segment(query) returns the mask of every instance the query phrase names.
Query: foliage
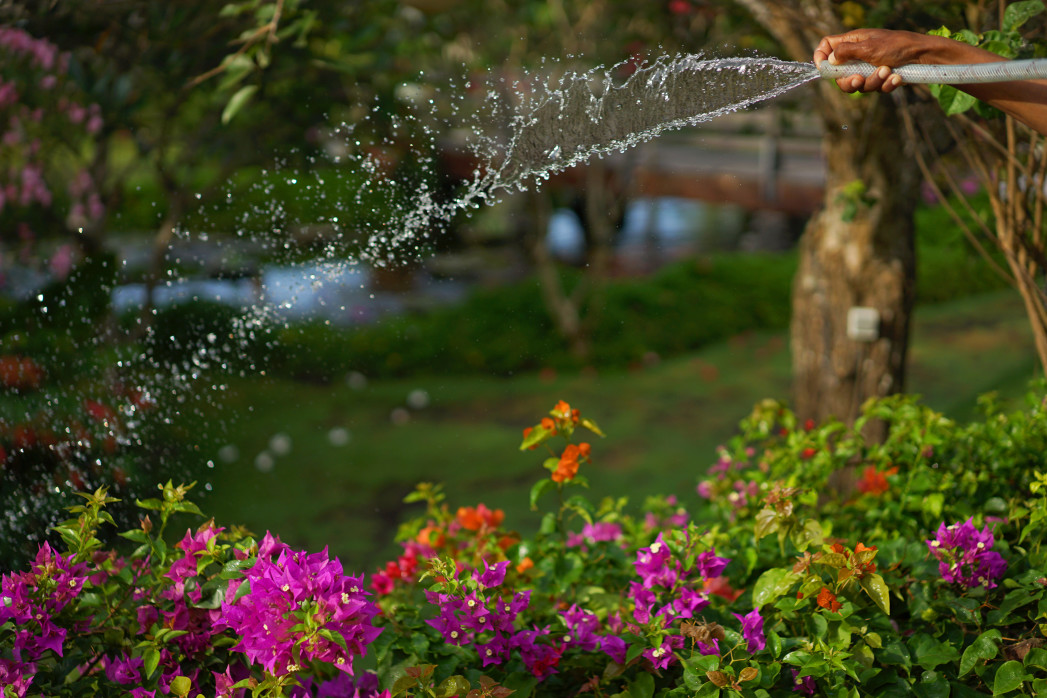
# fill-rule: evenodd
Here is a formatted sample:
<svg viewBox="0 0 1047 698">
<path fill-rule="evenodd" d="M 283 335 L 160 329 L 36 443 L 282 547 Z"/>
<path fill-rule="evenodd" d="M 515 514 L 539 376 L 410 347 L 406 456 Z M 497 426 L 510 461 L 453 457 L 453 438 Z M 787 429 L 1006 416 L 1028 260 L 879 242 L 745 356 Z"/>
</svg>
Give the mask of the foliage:
<svg viewBox="0 0 1047 698">
<path fill-rule="evenodd" d="M 69 550 L 63 555 L 43 545 L 29 571 L 3 576 L 0 609 L 0 674 L 4 696 L 46 695 L 59 696 L 114 694 L 122 687 L 132 696 L 242 695 L 246 687 L 256 696 L 283 695 L 286 687 L 327 681 L 337 686 L 347 683 L 353 661 L 380 632 L 371 622 L 377 610 L 362 587 L 362 579 L 345 575 L 340 562 L 323 552 L 312 554 L 292 550 L 270 534 L 257 541 L 238 530 L 227 531 L 209 521 L 171 546 L 164 536 L 168 525 L 177 514 L 201 514 L 197 506 L 184 498 L 192 486 L 175 486 L 170 482 L 160 486 L 160 496 L 136 502 L 145 511 L 137 527 L 120 534 L 136 547 L 127 555 L 105 549 L 96 534 L 102 525 L 115 523 L 105 507 L 115 501 L 104 488 L 81 495 L 86 502 L 70 508 L 75 517 L 55 527 Z"/>
<path fill-rule="evenodd" d="M 590 330 L 595 341 L 590 358 L 584 363 L 571 356 L 543 310 L 540 291 L 535 282 L 475 291 L 459 306 L 388 319 L 373 325 L 342 329 L 322 322 L 295 324 L 275 334 L 271 350 L 259 345 L 270 371 L 276 374 L 318 381 L 339 380 L 351 370 L 373 377 L 480 373 L 504 375 L 547 367 L 572 368 L 588 365 L 604 368 L 627 368 L 653 356 L 672 357 L 750 330 L 784 328 L 788 322 L 790 289 L 796 262 L 793 255 L 719 255 L 673 264 L 648 278 L 611 280 L 602 291 L 600 310 Z M 941 235 L 941 242 L 921 246 L 918 296 L 921 302 L 939 302 L 1002 287 L 1004 282 L 958 238 Z M 945 227 L 941 217 L 929 211 L 924 219 L 928 228 Z M 568 283 L 578 283 L 578 277 L 567 272 Z"/>
<path fill-rule="evenodd" d="M 395 695 L 441 696 L 440 682 L 479 677 L 527 695 L 571 695 L 582 689 L 601 695 L 856 695 L 1001 695 L 1021 689 L 1039 693 L 1047 687 L 1043 633 L 1047 557 L 1038 542 L 1047 512 L 1047 476 L 1041 475 L 1047 432 L 1043 402 L 1034 401 L 1026 412 L 1004 416 L 985 399 L 986 421 L 962 427 L 901 396 L 869 404 L 853 429 L 838 423 L 800 425 L 789 410 L 772 400 L 759 404 L 698 488 L 709 504 L 691 520 L 673 497 L 650 503 L 644 519 L 628 516 L 623 499 L 589 504 L 575 480 L 542 479 L 531 491 L 532 506 L 554 499 L 536 539 L 517 542 L 507 535 L 496 512 L 484 526 L 467 526 L 472 509 L 452 514 L 438 489 L 423 485 L 414 497 L 430 502 L 428 514 L 400 530 L 405 554 L 372 579 L 391 629 L 378 641 L 378 675 Z M 572 442 L 581 417 L 561 402 L 544 422 L 525 432 L 521 449 L 551 444 L 555 434 Z M 513 630 L 484 629 L 483 613 L 498 614 L 499 598 L 518 605 L 521 592 L 531 594 Z M 885 444 L 867 444 L 860 433 L 866 419 L 889 419 L 893 428 Z M 554 473 L 577 453 L 571 446 L 551 448 L 545 466 Z M 412 665 L 426 668 L 428 680 L 420 682 L 404 672 Z M 599 472 L 588 462 L 579 473 Z"/>
<path fill-rule="evenodd" d="M 940 85 L 930 89 L 949 118 L 944 122 L 950 138 L 957 144 L 963 166 L 973 174 L 987 193 L 991 211 L 986 215 L 979 215 L 944 159 L 938 158 L 930 164 L 918 148 L 915 157 L 929 185 L 943 201 L 948 212 L 975 246 L 988 258 L 1000 275 L 1008 278 L 1023 297 L 1041 364 L 1047 368 L 1047 298 L 1042 283 L 1045 273 L 1043 237 L 1043 210 L 1047 200 L 1042 187 L 1028 187 L 1028 179 L 1043 171 L 1044 161 L 1041 136 L 1009 116 L 952 86 Z M 1047 47 L 1039 39 L 1044 19 L 1044 3 L 1040 0 L 1024 0 L 1002 6 L 995 19 L 981 4 L 969 11 L 970 21 L 999 27 L 979 32 L 968 28 L 955 31 L 943 28 L 933 33 L 977 46 L 1008 59 L 1042 57 Z M 911 137 L 934 143 L 934 137 L 922 122 L 918 126 L 906 111 L 905 123 Z M 985 238 L 1003 263 L 998 262 L 982 244 Z M 943 189 L 951 194 L 952 202 L 941 193 Z"/>
<path fill-rule="evenodd" d="M 260 542 L 208 522 L 171 547 L 162 536 L 171 516 L 199 511 L 184 498 L 188 488 L 163 485 L 161 497 L 138 502 L 152 513 L 123 536 L 136 547 L 130 554 L 104 551 L 94 533 L 107 519 L 105 490 L 86 495 L 76 518 L 57 527 L 70 552 L 64 556 L 44 547 L 30 572 L 4 576 L 0 619 L 0 663 L 10 695 L 87 695 L 129 684 L 134 695 L 235 695 L 350 696 L 564 696 L 586 691 L 608 696 L 1001 695 L 1047 691 L 1047 650 L 1044 639 L 1047 552 L 1042 547 L 1047 521 L 1047 419 L 1039 397 L 1023 411 L 1003 415 L 986 396 L 984 420 L 961 427 L 906 396 L 869 403 L 857 425 L 799 423 L 789 410 L 773 400 L 759 403 L 697 488 L 707 505 L 689 513 L 676 497 L 652 498 L 636 517 L 624 497 L 593 504 L 584 495 L 588 478 L 600 476 L 596 451 L 582 435 L 602 436 L 598 425 L 562 401 L 522 436 L 521 451 L 541 453 L 545 473 L 530 490 L 530 506 L 546 510 L 539 533 L 525 540 L 511 530 L 501 512 L 482 505 L 451 507 L 439 485 L 422 484 L 407 499 L 426 503 L 426 513 L 400 527 L 403 554 L 370 577 L 371 596 L 327 554 L 295 553 L 268 535 Z M 888 419 L 893 427 L 885 443 L 866 443 L 861 430 L 867 419 Z M 363 657 L 354 674 L 336 677 L 334 657 Z"/>
</svg>

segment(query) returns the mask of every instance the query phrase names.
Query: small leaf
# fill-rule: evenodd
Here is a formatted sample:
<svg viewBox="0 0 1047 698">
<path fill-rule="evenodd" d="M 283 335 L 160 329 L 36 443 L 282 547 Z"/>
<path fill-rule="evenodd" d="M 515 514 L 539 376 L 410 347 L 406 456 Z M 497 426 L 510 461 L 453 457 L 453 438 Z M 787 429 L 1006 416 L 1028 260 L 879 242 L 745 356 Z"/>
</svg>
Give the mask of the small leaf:
<svg viewBox="0 0 1047 698">
<path fill-rule="evenodd" d="M 1010 3 L 1005 9 L 1002 24 L 1002 28 L 1004 32 L 1009 32 L 1014 31 L 1021 27 L 1025 22 L 1044 11 L 1044 3 L 1040 0 L 1024 0 L 1022 1 Z"/>
<path fill-rule="evenodd" d="M 746 682 L 755 679 L 759 673 L 759 670 L 755 667 L 750 666 L 745 668 L 740 671 L 738 678 L 738 682 Z"/>
<path fill-rule="evenodd" d="M 548 478 L 544 478 L 541 480 L 537 481 L 530 491 L 530 506 L 531 510 L 537 510 L 537 503 L 539 499 L 546 491 L 555 487 L 556 483 L 552 480 Z"/>
<path fill-rule="evenodd" d="M 774 509 L 766 508 L 757 513 L 754 532 L 756 540 L 758 541 L 765 536 L 773 533 L 778 530 L 780 523 L 778 514 Z"/>
<path fill-rule="evenodd" d="M 799 575 L 785 568 L 773 568 L 764 572 L 758 579 L 753 588 L 753 607 L 760 608 L 766 604 L 774 601 L 787 592 L 798 579 Z"/>
<path fill-rule="evenodd" d="M 471 687 L 469 682 L 463 675 L 454 675 L 449 677 L 439 684 L 435 692 L 436 698 L 449 698 L 467 693 Z"/>
<path fill-rule="evenodd" d="M 890 604 L 889 589 L 886 584 L 881 575 L 874 573 L 863 577 L 860 582 L 862 588 L 866 593 L 886 615 L 890 616 Z"/>
<path fill-rule="evenodd" d="M 1030 677 L 1027 675 L 1021 663 L 1015 660 L 1011 660 L 1003 664 L 996 672 L 993 683 L 993 696 L 1000 695 L 1020 688 L 1025 680 Z"/>
<path fill-rule="evenodd" d="M 187 696 L 192 688 L 191 680 L 185 676 L 178 676 L 170 681 L 170 691 L 173 695 L 180 696 Z"/>
<path fill-rule="evenodd" d="M 629 685 L 628 690 L 628 694 L 630 698 L 652 698 L 655 691 L 655 685 L 654 678 L 651 674 L 644 672 L 638 675 Z"/>
<path fill-rule="evenodd" d="M 597 425 L 595 422 L 587 418 L 583 418 L 580 422 L 581 425 L 590 431 L 602 437 L 606 436 Z"/>
<path fill-rule="evenodd" d="M 944 502 L 944 495 L 939 492 L 926 494 L 922 502 L 922 510 L 933 518 L 940 518 Z"/>
<path fill-rule="evenodd" d="M 230 99 L 222 113 L 221 118 L 222 125 L 228 124 L 235 115 L 251 98 L 258 88 L 256 84 L 242 86 Z"/>
<path fill-rule="evenodd" d="M 977 99 L 949 85 L 937 85 L 933 87 L 932 92 L 937 98 L 941 107 L 946 115 L 954 115 L 962 113 L 970 109 L 977 103 Z"/>
<path fill-rule="evenodd" d="M 721 688 L 728 685 L 730 682 L 729 676 L 718 670 L 711 670 L 706 672 L 706 677 L 716 686 Z"/>
<path fill-rule="evenodd" d="M 523 440 L 520 446 L 520 451 L 527 450 L 538 445 L 548 439 L 551 435 L 552 431 L 546 429 L 540 425 L 534 426 Z"/>
<path fill-rule="evenodd" d="M 962 652 L 959 669 L 959 678 L 973 670 L 979 661 L 987 661 L 996 657 L 998 652 L 997 644 L 1003 636 L 998 629 L 991 629 L 981 634 Z"/>
<path fill-rule="evenodd" d="M 150 678 L 157 668 L 160 658 L 160 653 L 158 649 L 154 647 L 151 647 L 142 654 L 143 662 L 143 668 L 146 679 Z"/>
<path fill-rule="evenodd" d="M 959 657 L 959 653 L 951 643 L 939 641 L 926 634 L 922 633 L 915 636 L 909 641 L 909 645 L 913 652 L 916 664 L 929 671 L 940 665 L 952 663 Z"/>
<path fill-rule="evenodd" d="M 404 693 L 417 684 L 417 679 L 407 674 L 399 677 L 393 684 L 391 691 L 391 696 L 394 698 Z"/>
</svg>

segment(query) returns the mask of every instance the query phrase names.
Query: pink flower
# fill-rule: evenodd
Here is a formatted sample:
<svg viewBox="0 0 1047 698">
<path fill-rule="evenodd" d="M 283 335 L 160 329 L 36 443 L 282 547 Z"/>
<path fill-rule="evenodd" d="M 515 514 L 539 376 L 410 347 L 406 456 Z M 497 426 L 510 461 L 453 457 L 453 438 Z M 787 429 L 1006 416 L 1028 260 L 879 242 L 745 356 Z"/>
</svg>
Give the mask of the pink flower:
<svg viewBox="0 0 1047 698">
<path fill-rule="evenodd" d="M 738 614 L 734 614 L 737 619 L 741 622 L 743 639 L 747 640 L 747 651 L 751 654 L 764 649 L 766 646 L 766 641 L 763 627 L 764 625 L 764 620 L 760 615 L 758 608 L 745 615 Z"/>
</svg>

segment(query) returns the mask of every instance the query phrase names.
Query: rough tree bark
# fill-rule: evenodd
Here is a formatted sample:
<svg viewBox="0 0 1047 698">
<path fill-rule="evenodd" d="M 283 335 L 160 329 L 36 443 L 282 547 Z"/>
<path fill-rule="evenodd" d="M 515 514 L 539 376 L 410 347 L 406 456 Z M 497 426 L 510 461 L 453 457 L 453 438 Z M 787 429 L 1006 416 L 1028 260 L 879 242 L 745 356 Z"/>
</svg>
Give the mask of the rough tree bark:
<svg viewBox="0 0 1047 698">
<path fill-rule="evenodd" d="M 894 97 L 887 95 L 847 96 L 828 80 L 814 84 L 815 108 L 824 121 L 827 174 L 824 208 L 811 219 L 800 241 L 800 261 L 793 287 L 791 331 L 794 383 L 793 404 L 799 418 L 820 421 L 832 416 L 851 423 L 866 400 L 903 390 L 915 274 L 913 213 L 918 200 L 920 177 L 908 151 L 910 147 Z M 782 45 L 794 60 L 808 61 L 821 36 L 845 31 L 830 0 L 738 0 Z M 848 309 L 857 306 L 876 308 L 881 320 L 879 338 L 870 343 L 848 339 L 846 328 Z M 872 425 L 866 436 L 882 438 L 884 425 Z"/>
</svg>

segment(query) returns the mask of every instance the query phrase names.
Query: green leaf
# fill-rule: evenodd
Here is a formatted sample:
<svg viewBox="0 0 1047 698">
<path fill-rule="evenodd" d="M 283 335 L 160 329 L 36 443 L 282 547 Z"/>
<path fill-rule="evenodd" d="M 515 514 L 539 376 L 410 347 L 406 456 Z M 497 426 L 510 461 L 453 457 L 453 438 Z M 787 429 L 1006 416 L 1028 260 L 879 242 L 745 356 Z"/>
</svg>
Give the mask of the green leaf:
<svg viewBox="0 0 1047 698">
<path fill-rule="evenodd" d="M 760 608 L 764 605 L 772 602 L 787 592 L 800 577 L 797 573 L 785 568 L 773 568 L 764 572 L 758 579 L 753 588 L 753 604 L 755 608 Z"/>
<path fill-rule="evenodd" d="M 933 518 L 940 518 L 944 502 L 944 494 L 938 492 L 934 492 L 925 495 L 922 502 L 922 510 Z"/>
<path fill-rule="evenodd" d="M 435 692 L 435 698 L 450 698 L 454 696 L 464 695 L 468 693 L 471 688 L 470 682 L 463 675 L 454 675 L 449 677 L 439 684 Z"/>
<path fill-rule="evenodd" d="M 629 646 L 626 656 L 626 665 L 641 655 L 647 648 L 642 642 L 635 642 Z"/>
<path fill-rule="evenodd" d="M 767 648 L 771 653 L 772 657 L 776 658 L 780 656 L 782 651 L 782 643 L 779 635 L 773 631 L 767 631 L 765 635 L 766 639 Z"/>
<path fill-rule="evenodd" d="M 417 679 L 406 674 L 399 677 L 393 684 L 391 690 L 391 696 L 394 698 L 404 693 L 417 684 Z"/>
<path fill-rule="evenodd" d="M 548 490 L 555 487 L 556 483 L 552 480 L 548 478 L 543 478 L 535 483 L 532 487 L 530 493 L 530 507 L 532 511 L 537 509 L 537 500 Z"/>
<path fill-rule="evenodd" d="M 706 684 L 706 672 L 719 668 L 719 657 L 714 655 L 705 655 L 695 654 L 690 657 L 682 660 L 684 671 L 684 682 L 687 688 L 692 691 L 696 691 Z"/>
<path fill-rule="evenodd" d="M 638 675 L 630 684 L 628 688 L 628 693 L 631 698 L 652 698 L 654 694 L 655 688 L 654 678 L 651 674 L 644 672 Z"/>
<path fill-rule="evenodd" d="M 765 508 L 757 513 L 754 533 L 757 541 L 766 536 L 778 530 L 780 523 L 778 513 L 773 509 L 769 508 Z"/>
<path fill-rule="evenodd" d="M 924 633 L 920 633 L 912 638 L 908 643 L 915 657 L 915 663 L 927 670 L 932 670 L 939 665 L 946 664 L 956 661 L 959 657 L 959 653 L 951 643 L 939 641 Z"/>
<path fill-rule="evenodd" d="M 925 671 L 920 678 L 919 682 L 913 686 L 914 693 L 921 698 L 947 698 L 950 694 L 950 687 L 948 682 L 945 677 L 936 672 L 930 671 Z"/>
<path fill-rule="evenodd" d="M 160 658 L 160 651 L 155 647 L 151 647 L 142 654 L 143 662 L 143 669 L 145 673 L 145 678 L 147 679 L 151 677 L 157 668 Z"/>
<path fill-rule="evenodd" d="M 143 500 L 136 500 L 136 505 L 141 508 L 152 510 L 160 510 L 163 505 L 159 499 L 151 498 Z"/>
<path fill-rule="evenodd" d="M 889 590 L 881 575 L 874 573 L 863 577 L 860 581 L 861 587 L 865 592 L 877 605 L 886 615 L 890 616 L 890 603 Z"/>
<path fill-rule="evenodd" d="M 170 685 L 170 693 L 176 696 L 187 696 L 192 688 L 191 680 L 185 676 L 178 676 L 171 680 Z"/>
<path fill-rule="evenodd" d="M 223 111 L 221 117 L 221 124 L 226 125 L 235 115 L 251 98 L 258 88 L 257 84 L 252 84 L 243 86 L 230 98 Z"/>
<path fill-rule="evenodd" d="M 142 529 L 134 529 L 121 532 L 118 535 L 134 542 L 141 543 L 147 543 L 149 539 L 147 534 Z"/>
<path fill-rule="evenodd" d="M 1011 660 L 1000 666 L 995 675 L 993 683 L 993 696 L 1001 695 L 1020 688 L 1025 680 L 1030 677 L 1026 674 L 1025 670 L 1021 663 L 1015 660 Z"/>
<path fill-rule="evenodd" d="M 1015 31 L 1031 18 L 1044 11 L 1044 3 L 1040 0 L 1025 0 L 1011 3 L 1005 9 L 1002 25 L 1003 32 L 1008 32 Z"/>
<path fill-rule="evenodd" d="M 594 421 L 584 418 L 580 420 L 581 426 L 598 435 L 604 437 L 605 435 Z"/>
<path fill-rule="evenodd" d="M 800 551 L 805 551 L 808 547 L 813 546 L 817 547 L 822 545 L 824 538 L 823 532 L 820 523 L 814 519 L 807 519 L 802 527 L 793 529 L 790 535 L 790 539 Z"/>
<path fill-rule="evenodd" d="M 1041 670 L 1047 671 L 1047 650 L 1041 647 L 1037 647 L 1031 649 L 1026 656 L 1023 663 L 1027 667 L 1035 667 Z"/>
<path fill-rule="evenodd" d="M 937 98 L 941 107 L 946 115 L 954 115 L 962 113 L 970 109 L 977 103 L 977 99 L 949 85 L 937 85 L 932 87 L 932 92 Z"/>
<path fill-rule="evenodd" d="M 539 424 L 533 428 L 523 440 L 520 446 L 520 451 L 527 450 L 538 445 L 548 439 L 553 432 L 546 429 Z"/>
</svg>

